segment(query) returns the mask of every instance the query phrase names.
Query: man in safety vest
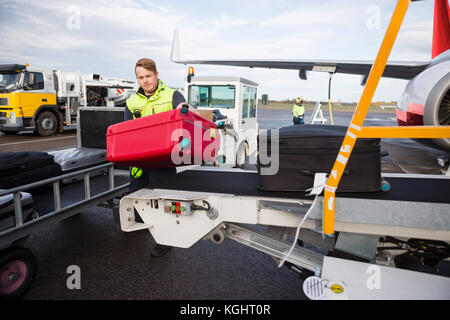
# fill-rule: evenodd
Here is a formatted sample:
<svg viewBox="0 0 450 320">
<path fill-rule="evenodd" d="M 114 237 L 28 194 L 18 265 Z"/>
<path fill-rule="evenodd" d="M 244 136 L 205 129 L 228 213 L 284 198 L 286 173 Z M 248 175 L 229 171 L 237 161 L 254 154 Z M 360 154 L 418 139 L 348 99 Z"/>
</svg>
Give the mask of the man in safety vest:
<svg viewBox="0 0 450 320">
<path fill-rule="evenodd" d="M 179 108 L 183 105 L 188 106 L 184 97 L 180 92 L 170 88 L 162 81 L 158 77 L 158 72 L 154 61 L 146 58 L 142 58 L 135 64 L 135 72 L 139 87 L 136 93 L 128 99 L 126 101 L 124 120 L 129 120 L 152 115 L 158 113 L 168 111 Z M 138 190 L 153 184 L 160 178 L 169 175 L 176 174 L 176 168 L 151 169 L 153 170 L 130 167 L 130 184 L 129 189 L 130 193 Z M 157 244 L 151 249 L 151 254 L 158 257 L 167 253 L 171 247 Z M 135 217 L 137 222 L 142 222 L 140 216 L 135 211 Z"/>
<path fill-rule="evenodd" d="M 304 120 L 305 108 L 303 104 L 303 98 L 299 97 L 300 98 L 297 98 L 293 106 L 292 113 L 293 117 L 293 121 L 294 125 L 300 124 L 304 124 Z"/>
</svg>

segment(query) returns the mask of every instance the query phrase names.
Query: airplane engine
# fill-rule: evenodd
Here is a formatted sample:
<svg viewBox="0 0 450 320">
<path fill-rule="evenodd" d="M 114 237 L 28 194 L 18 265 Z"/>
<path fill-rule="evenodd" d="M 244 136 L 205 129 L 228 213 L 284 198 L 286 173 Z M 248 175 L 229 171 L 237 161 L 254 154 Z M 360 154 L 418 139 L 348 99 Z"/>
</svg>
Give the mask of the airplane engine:
<svg viewBox="0 0 450 320">
<path fill-rule="evenodd" d="M 450 72 L 440 80 L 435 85 L 428 96 L 426 101 L 423 119 L 424 125 L 450 125 Z M 445 139 L 434 139 L 434 143 L 443 148 L 450 151 L 450 138 Z"/>
<path fill-rule="evenodd" d="M 409 82 L 406 88 L 401 101 L 397 109 L 397 121 L 399 126 L 440 125 L 450 125 L 450 61 L 447 61 L 431 66 L 418 75 Z M 428 145 L 432 144 L 438 148 L 450 151 L 450 139 L 434 139 L 425 141 L 424 139 L 416 140 Z"/>
</svg>

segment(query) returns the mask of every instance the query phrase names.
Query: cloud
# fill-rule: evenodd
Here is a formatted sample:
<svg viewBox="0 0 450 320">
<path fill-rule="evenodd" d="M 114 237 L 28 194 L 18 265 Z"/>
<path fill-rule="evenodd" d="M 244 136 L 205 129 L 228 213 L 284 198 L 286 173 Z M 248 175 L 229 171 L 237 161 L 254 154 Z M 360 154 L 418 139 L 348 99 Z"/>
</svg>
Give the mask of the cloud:
<svg viewBox="0 0 450 320">
<path fill-rule="evenodd" d="M 428 60 L 431 58 L 432 39 L 433 22 L 432 20 L 407 22 L 399 33 L 397 40 L 393 49 L 392 56 L 400 60 L 407 59 L 413 57 L 417 59 Z"/>
<path fill-rule="evenodd" d="M 247 26 L 251 24 L 256 22 L 256 19 L 239 19 L 233 18 L 227 15 L 222 15 L 219 19 L 214 21 L 214 25 L 218 28 L 237 28 Z"/>
</svg>

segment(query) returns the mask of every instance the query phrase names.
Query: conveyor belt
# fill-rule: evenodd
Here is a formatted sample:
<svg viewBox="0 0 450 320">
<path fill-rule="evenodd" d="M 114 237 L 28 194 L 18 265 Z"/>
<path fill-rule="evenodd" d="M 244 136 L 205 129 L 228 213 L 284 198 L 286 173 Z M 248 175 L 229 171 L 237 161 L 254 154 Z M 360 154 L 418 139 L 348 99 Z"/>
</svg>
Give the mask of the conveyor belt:
<svg viewBox="0 0 450 320">
<path fill-rule="evenodd" d="M 51 185 L 40 187 L 40 190 L 35 190 L 31 192 L 34 199 L 34 203 L 33 207 L 40 215 L 44 215 L 54 210 L 54 204 L 53 191 Z M 84 181 L 79 181 L 68 185 L 61 184 L 61 202 L 62 208 L 85 199 L 84 188 Z M 91 197 L 93 197 L 108 190 L 109 186 L 108 175 L 101 175 L 90 179 L 90 191 Z M 128 176 L 115 176 L 115 187 L 119 186 L 128 182 Z"/>
<path fill-rule="evenodd" d="M 151 187 L 156 188 L 204 192 L 234 194 L 244 196 L 296 199 L 311 199 L 311 197 L 306 197 L 304 192 L 284 192 L 264 191 L 257 188 L 257 172 L 239 172 L 203 170 L 187 170 L 160 180 Z M 391 188 L 390 192 L 337 193 L 337 197 L 372 199 L 438 203 L 450 203 L 450 179 L 437 179 L 401 177 L 390 177 L 385 179 L 391 184 Z"/>
</svg>

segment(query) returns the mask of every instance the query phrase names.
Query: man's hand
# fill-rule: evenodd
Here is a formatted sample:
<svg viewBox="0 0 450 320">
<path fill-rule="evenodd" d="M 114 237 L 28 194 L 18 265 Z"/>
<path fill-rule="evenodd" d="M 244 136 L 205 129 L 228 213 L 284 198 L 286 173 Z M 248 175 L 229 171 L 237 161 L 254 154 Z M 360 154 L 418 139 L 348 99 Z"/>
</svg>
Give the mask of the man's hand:
<svg viewBox="0 0 450 320">
<path fill-rule="evenodd" d="M 181 107 L 186 106 L 186 107 L 188 110 L 192 110 L 193 108 L 193 107 L 189 105 L 189 104 L 185 102 L 182 102 L 178 104 L 176 108 L 176 109 L 180 109 Z"/>
<path fill-rule="evenodd" d="M 181 114 L 182 115 L 186 114 L 189 110 L 193 110 L 193 108 L 188 104 L 184 102 L 182 103 L 181 103 L 176 107 L 182 110 L 180 112 Z"/>
</svg>

